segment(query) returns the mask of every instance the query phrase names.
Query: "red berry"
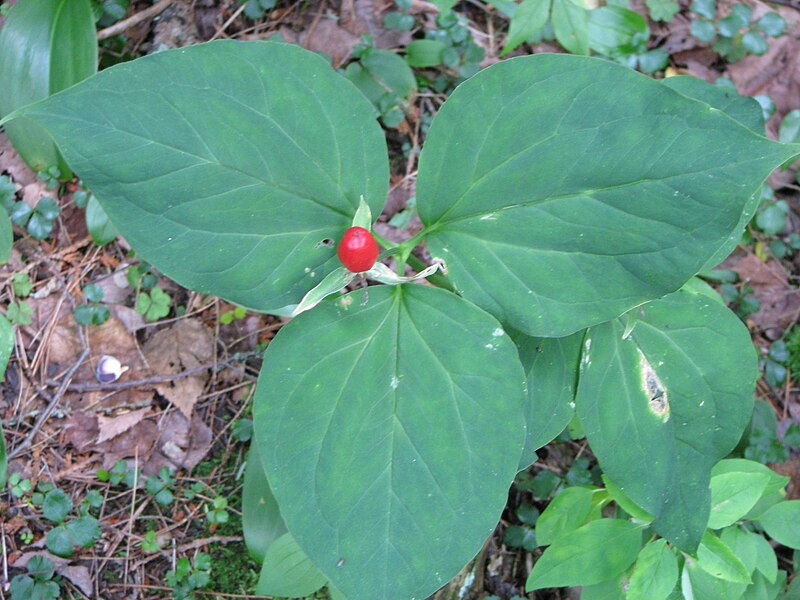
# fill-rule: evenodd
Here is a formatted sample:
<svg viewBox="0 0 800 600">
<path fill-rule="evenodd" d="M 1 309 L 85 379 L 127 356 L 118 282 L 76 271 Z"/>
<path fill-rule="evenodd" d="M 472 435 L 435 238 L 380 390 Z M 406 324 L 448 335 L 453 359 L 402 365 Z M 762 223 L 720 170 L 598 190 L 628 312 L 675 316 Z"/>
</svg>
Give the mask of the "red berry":
<svg viewBox="0 0 800 600">
<path fill-rule="evenodd" d="M 344 234 L 338 246 L 337 252 L 339 258 L 342 263 L 349 271 L 357 273 L 369 270 L 375 263 L 379 254 L 379 248 L 377 243 L 372 235 L 368 230 L 361 227 L 351 227 Z"/>
</svg>

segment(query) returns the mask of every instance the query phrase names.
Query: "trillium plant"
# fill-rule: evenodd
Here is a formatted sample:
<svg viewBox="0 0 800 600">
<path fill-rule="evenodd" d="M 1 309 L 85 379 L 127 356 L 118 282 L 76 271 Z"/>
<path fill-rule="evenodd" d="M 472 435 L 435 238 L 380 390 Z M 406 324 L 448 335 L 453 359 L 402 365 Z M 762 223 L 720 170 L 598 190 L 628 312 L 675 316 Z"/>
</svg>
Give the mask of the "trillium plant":
<svg viewBox="0 0 800 600">
<path fill-rule="evenodd" d="M 757 206 L 757 192 L 769 172 L 800 154 L 800 147 L 767 140 L 757 103 L 691 78 L 650 79 L 620 65 L 588 57 L 543 54 L 501 61 L 458 86 L 433 119 L 420 159 L 416 195 L 423 230 L 405 242 L 393 244 L 371 233 L 372 215 L 379 215 L 387 197 L 389 169 L 385 139 L 370 102 L 319 55 L 281 43 L 219 41 L 152 55 L 107 69 L 58 94 L 6 116 L 44 128 L 138 254 L 185 287 L 217 295 L 258 312 L 295 311 L 266 350 L 254 406 L 254 440 L 246 470 L 244 532 L 250 551 L 263 565 L 259 592 L 302 597 L 327 584 L 333 597 L 354 600 L 422 600 L 457 574 L 477 553 L 498 522 L 512 480 L 575 416 L 617 497 L 649 518 L 602 526 L 602 540 L 646 533 L 664 548 L 694 558 L 708 544 L 712 468 L 734 448 L 750 418 L 757 367 L 747 329 L 696 276 L 730 254 Z M 422 241 L 435 261 L 426 270 L 410 253 Z M 379 284 L 340 294 L 359 273 Z M 565 585 L 561 578 L 539 574 L 528 586 Z"/>
</svg>

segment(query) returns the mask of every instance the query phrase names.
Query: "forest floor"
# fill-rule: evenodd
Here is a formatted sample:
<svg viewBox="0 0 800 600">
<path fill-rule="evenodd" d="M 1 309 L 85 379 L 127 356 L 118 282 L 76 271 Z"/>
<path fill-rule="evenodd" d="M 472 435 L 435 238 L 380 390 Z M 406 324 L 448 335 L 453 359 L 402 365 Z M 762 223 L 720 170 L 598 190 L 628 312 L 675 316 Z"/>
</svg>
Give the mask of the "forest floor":
<svg viewBox="0 0 800 600">
<path fill-rule="evenodd" d="M 56 566 L 63 598 L 164 598 L 172 595 L 168 576 L 181 556 L 211 555 L 211 582 L 196 597 L 250 598 L 260 569 L 247 556 L 241 532 L 242 472 L 252 431 L 251 402 L 263 350 L 286 319 L 242 311 L 220 299 L 186 290 L 138 260 L 122 237 L 100 247 L 92 242 L 83 210 L 75 205 L 75 183 L 52 189 L 26 166 L 0 132 L 0 173 L 14 182 L 16 198 L 33 206 L 43 197 L 50 196 L 62 207 L 51 235 L 40 241 L 18 229 L 11 260 L 0 268 L 0 304 L 7 313 L 12 303 L 25 303 L 31 312 L 17 329 L 15 350 L 0 395 L 0 408 L 11 473 L 17 474 L 0 500 L 0 524 L 3 543 L 0 597 L 8 597 L 8 582 L 35 555 L 45 553 L 45 535 L 54 526 L 42 516 L 41 499 L 54 485 L 69 494 L 77 514 L 90 513 L 99 519 L 103 533 L 95 545 L 66 560 L 48 554 Z M 385 28 L 383 19 L 394 3 L 364 0 L 282 1 L 256 19 L 245 16 L 246 5 L 233 0 L 166 0 L 152 3 L 133 0 L 121 19 L 100 28 L 103 66 L 159 50 L 223 38 L 251 40 L 274 36 L 326 54 L 337 69 L 346 65 L 363 34 L 373 35 L 376 47 L 398 51 L 436 25 L 436 3 L 414 0 L 409 11 L 415 22 L 410 32 Z M 791 234 L 800 232 L 800 192 L 793 170 L 777 171 L 768 181 L 778 200 L 785 202 L 785 225 L 775 233 L 751 227 L 749 237 L 722 266 L 738 275 L 727 298 L 749 327 L 764 367 L 774 375 L 758 382 L 757 396 L 768 404 L 777 424 L 777 437 L 768 415 L 753 428 L 763 427 L 762 458 L 791 479 L 789 498 L 800 498 L 800 449 L 782 440 L 792 423 L 800 423 L 796 366 L 800 366 L 800 319 L 800 253 Z M 767 53 L 730 63 L 691 35 L 689 3 L 681 0 L 681 9 L 669 23 L 650 21 L 650 47 L 663 48 L 670 56 L 667 74 L 691 74 L 712 82 L 727 76 L 742 95 L 769 95 L 776 109 L 766 126 L 769 136 L 777 137 L 782 117 L 800 106 L 800 4 L 746 1 L 757 13 L 776 9 L 788 23 L 787 33 L 771 41 Z M 524 502 L 543 508 L 545 501 L 529 486 L 513 487 L 502 522 L 469 569 L 476 574 L 466 597 L 576 598 L 570 589 L 525 595 L 524 583 L 533 561 L 531 552 L 504 542 L 505 527 L 519 523 L 516 508 Z M 417 153 L 430 120 L 448 91 L 424 90 L 404 105 L 401 123 L 387 129 L 392 168 L 390 197 L 377 229 L 387 238 L 406 236 L 418 226 L 415 215 L 399 229 L 389 223 L 414 195 Z M 510 20 L 489 3 L 471 0 L 455 4 L 476 44 L 485 50 L 481 68 L 498 61 Z M 582 441 L 566 438 L 543 449 L 529 475 L 547 472 L 572 482 L 591 481 L 595 461 Z M 87 283 L 98 286 L 110 315 L 103 325 L 80 326 L 73 317 Z M 163 315 L 137 310 L 137 295 L 158 286 L 166 295 Z M 114 356 L 126 370 L 118 381 L 99 384 L 95 373 L 102 356 Z M 523 45 L 511 54 L 563 50 L 554 42 Z M 436 598 L 455 598 L 464 585 L 467 570 Z M 457 79 L 453 72 L 443 67 L 422 70 L 425 77 Z M 134 473 L 147 481 L 147 489 L 132 485 Z M 636 0 L 631 6 L 647 18 L 648 10 Z M 731 2 L 722 0 L 717 11 L 726 15 Z M 781 567 L 792 571 L 792 557 L 786 555 Z"/>
</svg>

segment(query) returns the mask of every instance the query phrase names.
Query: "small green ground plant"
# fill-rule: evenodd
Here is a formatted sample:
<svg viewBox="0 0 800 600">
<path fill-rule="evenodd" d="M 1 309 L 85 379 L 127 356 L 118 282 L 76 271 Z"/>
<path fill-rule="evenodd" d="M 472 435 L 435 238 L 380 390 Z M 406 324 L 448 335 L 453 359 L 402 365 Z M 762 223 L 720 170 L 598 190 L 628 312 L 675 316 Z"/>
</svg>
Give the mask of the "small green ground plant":
<svg viewBox="0 0 800 600">
<path fill-rule="evenodd" d="M 691 25 L 691 32 L 694 37 L 703 42 L 714 42 L 713 49 L 730 62 L 736 62 L 749 54 L 762 55 L 766 53 L 769 47 L 768 37 L 779 38 L 785 31 L 788 23 L 776 12 L 770 11 L 756 21 L 753 20 L 753 11 L 750 6 L 740 3 L 733 4 L 728 15 L 724 17 L 717 17 L 717 0 L 694 0 L 689 8 L 695 17 Z"/>
<path fill-rule="evenodd" d="M 528 578 L 526 590 L 571 585 L 583 585 L 581 599 L 666 600 L 673 597 L 734 599 L 743 597 L 775 599 L 784 592 L 787 572 L 779 569 L 775 551 L 761 531 L 780 543 L 795 549 L 800 548 L 800 537 L 795 527 L 786 527 L 800 516 L 800 502 L 784 500 L 784 489 L 790 479 L 778 475 L 760 463 L 742 459 L 726 459 L 714 466 L 710 482 L 711 509 L 706 529 L 695 552 L 682 552 L 652 531 L 653 517 L 633 503 L 618 486 L 604 476 L 605 487 L 570 487 L 563 489 L 540 515 L 533 512 L 535 528 L 527 535 L 533 544 L 547 547 Z"/>
<path fill-rule="evenodd" d="M 715 465 L 734 448 L 750 420 L 758 364 L 747 330 L 714 291 L 693 276 L 718 264 L 735 247 L 758 205 L 760 186 L 772 169 L 800 156 L 800 146 L 765 139 L 760 105 L 694 79 L 677 77 L 658 82 L 610 61 L 567 55 L 538 55 L 501 62 L 472 76 L 449 97 L 432 121 L 419 162 L 415 204 L 423 227 L 413 238 L 395 244 L 370 231 L 389 191 L 386 143 L 371 102 L 321 58 L 295 46 L 276 43 L 221 41 L 152 55 L 113 67 L 49 99 L 20 108 L 0 122 L 32 123 L 45 130 L 137 253 L 181 285 L 220 296 L 248 310 L 296 314 L 268 346 L 253 406 L 253 440 L 244 477 L 243 528 L 250 552 L 262 565 L 258 593 L 301 598 L 326 585 L 334 600 L 423 599 L 447 582 L 474 556 L 496 525 L 515 475 L 536 460 L 536 451 L 565 429 L 583 432 L 604 473 L 649 520 L 647 525 L 626 519 L 602 519 L 584 525 L 620 535 L 623 571 L 637 558 L 646 526 L 663 539 L 657 546 L 699 562 L 708 542 Z M 423 240 L 434 262 L 428 267 L 409 255 Z M 359 276 L 381 284 L 338 294 Z M 205 569 L 183 565 L 172 585 L 192 584 L 184 574 Z M 540 579 L 541 566 L 528 585 L 576 583 Z M 406 262 L 418 266 L 417 276 L 406 276 Z M 591 481 L 575 470 L 572 483 Z M 431 286 L 411 282 L 429 276 Z"/>
</svg>

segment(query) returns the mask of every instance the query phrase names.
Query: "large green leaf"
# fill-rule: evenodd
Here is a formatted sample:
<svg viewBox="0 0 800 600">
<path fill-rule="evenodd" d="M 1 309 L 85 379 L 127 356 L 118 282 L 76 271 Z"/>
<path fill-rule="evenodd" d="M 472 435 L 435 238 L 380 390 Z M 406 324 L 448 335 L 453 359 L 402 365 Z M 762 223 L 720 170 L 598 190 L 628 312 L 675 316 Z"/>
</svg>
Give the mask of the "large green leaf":
<svg viewBox="0 0 800 600">
<path fill-rule="evenodd" d="M 800 550 L 800 500 L 791 500 L 778 503 L 766 510 L 757 520 L 769 536 L 778 542 L 793 549 Z"/>
<path fill-rule="evenodd" d="M 769 476 L 762 473 L 725 473 L 712 476 L 710 481 L 711 497 L 711 513 L 707 527 L 714 529 L 720 529 L 730 526 L 747 514 L 757 503 L 769 482 Z"/>
<path fill-rule="evenodd" d="M 551 0 L 523 0 L 516 9 L 510 24 L 508 34 L 501 55 L 506 54 L 533 36 L 546 25 L 550 14 L 551 4 Z"/>
<path fill-rule="evenodd" d="M 568 425 L 574 413 L 574 396 L 577 383 L 577 374 L 583 336 L 583 332 L 564 338 L 536 338 L 519 334 L 512 335 L 518 347 L 521 362 L 527 373 L 528 387 L 528 397 L 525 409 L 526 413 L 527 433 L 525 448 L 519 464 L 520 471 L 536 461 L 536 450 L 553 440 Z"/>
<path fill-rule="evenodd" d="M 494 318 L 451 293 L 424 285 L 376 286 L 324 302 L 285 325 L 268 348 L 254 406 L 255 432 L 270 484 L 290 532 L 314 563 L 349 600 L 424 598 L 457 573 L 491 533 L 506 502 L 508 487 L 515 475 L 524 442 L 523 407 L 525 376 L 514 345 Z"/>
<path fill-rule="evenodd" d="M 54 94 L 92 75 L 97 69 L 97 42 L 94 18 L 90 0 L 20 0 L 12 9 L 0 30 L 0 100 L 0 118 L 16 109 Z M 57 165 L 65 176 L 68 170 L 51 139 L 39 125 L 27 119 L 20 119 L 5 125 L 7 135 L 23 159 L 35 170 L 41 170 Z"/>
<path fill-rule="evenodd" d="M 552 0 L 551 19 L 555 36 L 558 41 L 565 49 L 574 54 L 589 54 L 589 13 L 579 0 Z"/>
<path fill-rule="evenodd" d="M 11 222 L 7 212 L 4 210 L 0 209 L 0 264 L 7 262 L 10 256 L 13 244 L 13 234 Z"/>
<path fill-rule="evenodd" d="M 757 134 L 764 135 L 764 123 L 763 112 L 759 104 L 752 97 L 742 96 L 732 89 L 714 85 L 700 79 L 690 76 L 677 76 L 664 79 L 662 84 L 675 90 L 686 96 L 704 102 L 713 108 L 723 112 Z M 724 260 L 741 240 L 744 229 L 753 217 L 760 201 L 760 185 L 757 185 L 745 205 L 737 226 L 731 233 L 726 241 L 706 263 L 701 270 L 709 270 Z"/>
<path fill-rule="evenodd" d="M 14 333 L 13 328 L 8 320 L 4 315 L 0 314 L 0 382 L 2 382 L 6 371 L 7 365 L 14 348 Z"/>
<path fill-rule="evenodd" d="M 623 489 L 626 495 L 656 518 L 654 528 L 663 536 L 686 551 L 695 550 L 709 519 L 710 503 L 709 483 L 712 466 L 734 448 L 749 420 L 757 371 L 755 353 L 747 329 L 731 311 L 704 295 L 680 291 L 640 307 L 634 330 L 624 337 L 626 327 L 618 320 L 592 328 L 587 333 L 576 400 L 577 412 L 591 446 L 605 472 Z"/>
<path fill-rule="evenodd" d="M 257 594 L 263 595 L 299 598 L 312 594 L 324 586 L 327 580 L 312 563 L 290 534 L 286 533 L 272 543 L 267 551 L 262 567 L 259 580 L 255 590 Z"/>
<path fill-rule="evenodd" d="M 752 97 L 738 95 L 737 90 L 711 84 L 701 79 L 690 76 L 674 76 L 662 80 L 662 84 L 690 98 L 701 101 L 716 109 L 721 111 L 759 135 L 764 133 L 764 123 L 763 112 L 757 101 Z"/>
<path fill-rule="evenodd" d="M 565 488 L 552 500 L 536 522 L 536 537 L 539 545 L 550 545 L 560 538 L 584 525 L 592 512 L 594 495 L 601 490 L 577 486 Z"/>
<path fill-rule="evenodd" d="M 600 519 L 589 523 L 557 539 L 552 544 L 537 561 L 526 583 L 526 591 L 549 587 L 596 584 L 608 580 L 624 571 L 635 561 L 641 546 L 641 527 L 628 521 L 612 519 Z"/>
<path fill-rule="evenodd" d="M 418 211 L 429 232 L 426 240 L 433 255 L 445 259 L 453 281 L 467 298 L 528 335 L 559 337 L 612 318 L 637 305 L 676 290 L 705 264 L 734 231 L 751 193 L 775 167 L 799 151 L 797 146 L 782 146 L 753 133 L 723 113 L 622 66 L 586 57 L 543 54 L 500 62 L 469 79 L 452 94 L 434 119 L 421 156 L 417 189 Z"/>
<path fill-rule="evenodd" d="M 678 580 L 678 563 L 674 551 L 666 545 L 666 540 L 658 539 L 646 544 L 637 557 L 635 568 L 630 579 L 627 596 L 629 600 L 665 600 L 673 592 Z"/>
<path fill-rule="evenodd" d="M 251 557 L 259 563 L 263 563 L 267 552 L 272 543 L 287 531 L 278 506 L 269 486 L 259 454 L 257 444 L 253 443 L 248 453 L 244 478 L 242 508 L 242 526 L 245 542 Z"/>
<path fill-rule="evenodd" d="M 381 212 L 387 192 L 388 164 L 384 137 L 367 99 L 318 56 L 295 46 L 276 43 L 220 41 L 156 54 L 110 68 L 63 93 L 25 109 L 23 115 L 40 123 L 52 134 L 71 166 L 92 190 L 115 225 L 142 257 L 186 287 L 219 295 L 243 306 L 263 311 L 295 303 L 338 264 L 332 244 L 323 241 L 338 239 L 349 225 L 363 195 L 375 215 Z"/>
<path fill-rule="evenodd" d="M 751 583 L 749 572 L 742 562 L 728 547 L 725 543 L 710 532 L 706 532 L 703 536 L 697 551 L 697 564 L 704 570 L 716 578 L 737 583 Z"/>
</svg>

